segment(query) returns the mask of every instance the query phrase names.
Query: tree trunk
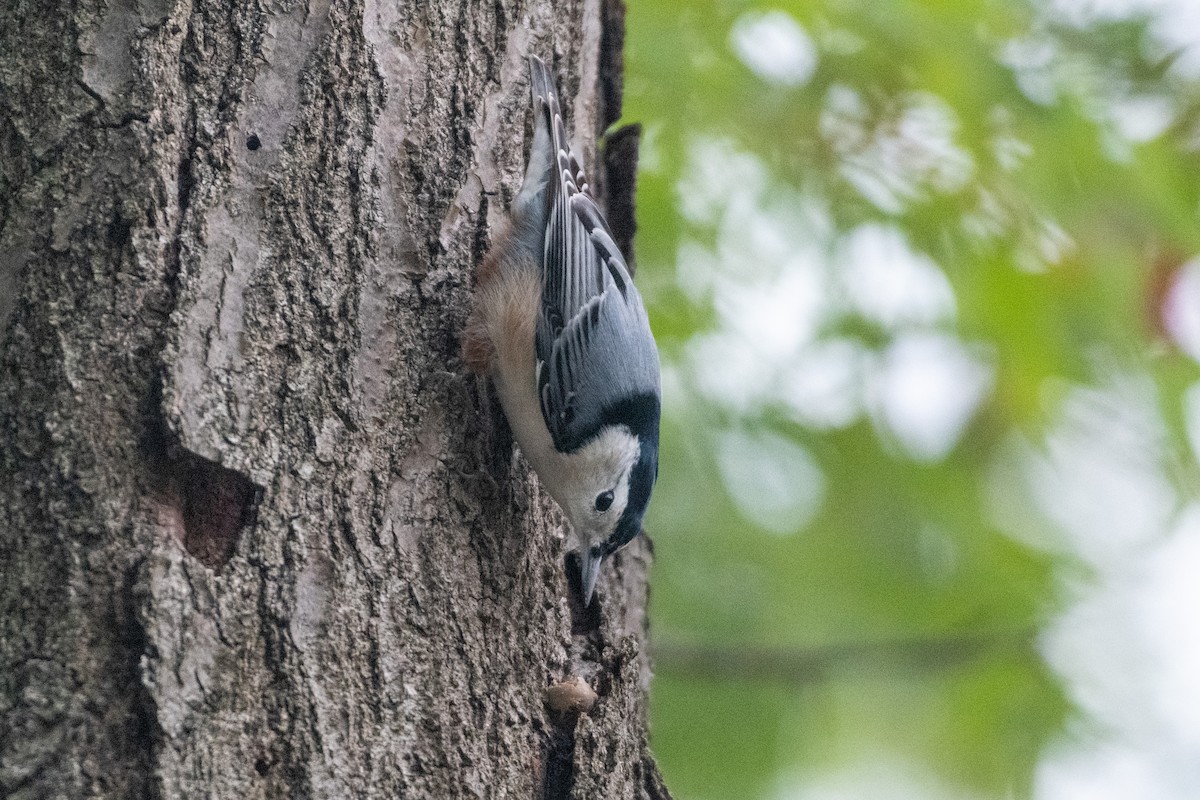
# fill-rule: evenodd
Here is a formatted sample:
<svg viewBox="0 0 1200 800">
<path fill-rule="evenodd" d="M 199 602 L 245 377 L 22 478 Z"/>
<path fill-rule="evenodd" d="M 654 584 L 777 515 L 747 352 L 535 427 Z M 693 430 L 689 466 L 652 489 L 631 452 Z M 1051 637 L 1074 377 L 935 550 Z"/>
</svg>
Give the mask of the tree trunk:
<svg viewBox="0 0 1200 800">
<path fill-rule="evenodd" d="M 465 377 L 456 351 L 475 266 L 520 182 L 528 127 L 525 55 L 538 52 L 553 63 L 584 154 L 620 111 L 621 0 L 427 0 L 407 2 L 115 0 L 69 3 L 12 0 L 0 13 L 0 605 L 0 796 L 15 798 L 667 797 L 646 745 L 645 544 L 639 541 L 614 561 L 590 610 L 574 605 L 564 569 L 563 520 L 518 455 L 490 388 Z M 601 696 L 591 713 L 557 712 L 546 705 L 546 687 L 582 675 Z M 599 175 L 598 183 L 628 190 L 628 175 Z"/>
</svg>

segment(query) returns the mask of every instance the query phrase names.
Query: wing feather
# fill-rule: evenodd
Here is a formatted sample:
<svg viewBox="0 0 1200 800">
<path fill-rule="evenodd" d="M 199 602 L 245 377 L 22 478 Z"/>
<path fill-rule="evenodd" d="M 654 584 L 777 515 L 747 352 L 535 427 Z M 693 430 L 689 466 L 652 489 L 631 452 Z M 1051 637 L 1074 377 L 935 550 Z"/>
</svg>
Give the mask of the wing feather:
<svg viewBox="0 0 1200 800">
<path fill-rule="evenodd" d="M 658 357 L 642 300 L 634 285 L 626 263 L 600 210 L 589 192 L 586 177 L 568 141 L 557 94 L 547 68 L 539 59 L 531 59 L 535 86 L 544 104 L 555 167 L 548 189 L 548 214 L 542 264 L 543 293 L 535 336 L 538 387 L 543 415 L 558 450 L 571 451 L 583 445 L 620 405 L 635 397 L 652 396 L 656 405 L 659 387 Z"/>
</svg>

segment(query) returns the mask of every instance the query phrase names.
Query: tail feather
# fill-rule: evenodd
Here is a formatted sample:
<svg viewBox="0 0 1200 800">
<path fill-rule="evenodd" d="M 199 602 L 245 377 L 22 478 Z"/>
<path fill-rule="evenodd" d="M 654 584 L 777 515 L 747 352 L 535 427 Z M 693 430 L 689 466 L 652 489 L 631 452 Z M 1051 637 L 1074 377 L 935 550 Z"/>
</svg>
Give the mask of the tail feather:
<svg viewBox="0 0 1200 800">
<path fill-rule="evenodd" d="M 534 114 L 533 141 L 529 153 L 527 169 L 522 187 L 512 206 L 512 216 L 518 224 L 529 226 L 531 232 L 544 228 L 557 183 L 555 178 L 556 166 L 556 137 L 553 132 L 555 115 L 559 115 L 559 103 L 553 80 L 544 62 L 536 56 L 530 56 L 531 98 Z"/>
<path fill-rule="evenodd" d="M 545 63 L 541 58 L 532 54 L 529 58 L 532 100 L 535 112 L 540 112 L 543 107 L 548 109 L 553 106 L 552 114 L 558 112 L 558 99 L 553 80 Z"/>
<path fill-rule="evenodd" d="M 553 79 L 545 63 L 536 56 L 531 56 L 530 60 L 535 110 L 544 109 L 545 122 L 551 135 L 551 144 L 557 170 L 556 181 L 561 182 L 568 195 L 579 191 L 588 192 L 588 187 L 585 175 L 576 155 L 572 149 L 566 132 L 564 117 Z"/>
</svg>

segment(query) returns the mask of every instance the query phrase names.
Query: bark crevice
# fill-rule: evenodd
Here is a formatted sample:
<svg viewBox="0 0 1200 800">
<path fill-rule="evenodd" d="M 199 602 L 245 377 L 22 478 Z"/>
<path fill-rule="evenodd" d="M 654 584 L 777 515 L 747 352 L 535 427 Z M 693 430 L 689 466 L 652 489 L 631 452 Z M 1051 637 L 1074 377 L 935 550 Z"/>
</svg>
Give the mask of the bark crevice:
<svg viewBox="0 0 1200 800">
<path fill-rule="evenodd" d="M 137 778 L 132 782 L 130 796 L 151 800 L 158 800 L 162 797 L 161 788 L 155 776 L 155 767 L 163 740 L 163 731 L 159 723 L 157 699 L 146 683 L 144 660 L 156 657 L 144 617 L 148 591 L 144 579 L 145 561 L 136 561 L 127 568 L 121 590 L 117 596 L 122 603 L 116 625 L 120 641 L 127 658 L 124 680 L 131 689 L 127 739 L 135 749 L 130 759 L 138 766 Z"/>
</svg>

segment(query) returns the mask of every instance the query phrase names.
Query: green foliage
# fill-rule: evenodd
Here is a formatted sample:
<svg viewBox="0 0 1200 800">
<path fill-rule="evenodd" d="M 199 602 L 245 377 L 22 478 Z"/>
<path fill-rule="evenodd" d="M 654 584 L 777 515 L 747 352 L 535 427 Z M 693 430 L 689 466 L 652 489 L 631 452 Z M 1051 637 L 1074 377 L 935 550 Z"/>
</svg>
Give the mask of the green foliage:
<svg viewBox="0 0 1200 800">
<path fill-rule="evenodd" d="M 1147 376 L 1161 413 L 1167 462 L 1178 504 L 1194 498 L 1197 472 L 1180 397 L 1198 373 L 1163 332 L 1162 301 L 1178 267 L 1198 250 L 1200 85 L 1181 71 L 1141 18 L 1073 25 L 1031 0 L 784 0 L 630 0 L 625 118 L 646 125 L 638 193 L 638 264 L 667 374 L 661 476 L 648 523 L 656 542 L 653 634 L 660 647 L 652 699 L 654 743 L 673 791 L 682 799 L 776 797 L 816 776 L 867 762 L 914 762 L 954 796 L 1028 797 L 1038 757 L 1063 731 L 1069 712 L 1060 677 L 1044 664 L 1036 634 L 1063 607 L 1061 575 L 1087 571 L 1055 541 L 1053 513 L 1033 506 L 1031 461 L 1016 455 L 1047 440 L 1071 387 L 1107 386 L 1119 375 Z M 888 405 L 913 354 L 943 353 L 977 389 L 940 439 L 909 430 L 903 405 Z M 775 74 L 737 48 L 761 14 L 788 14 L 812 52 L 793 53 L 792 72 Z M 889 307 L 855 276 L 857 249 L 885 243 L 916 271 L 897 286 L 901 295 L 922 284 L 907 307 Z M 821 380 L 811 362 L 838 376 L 830 418 L 792 403 Z M 801 331 L 755 339 L 754 316 L 796 317 Z M 741 370 L 762 352 L 764 362 L 743 381 Z M 788 53 L 763 47 L 786 67 Z M 759 288 L 739 301 L 739 287 Z"/>
</svg>

